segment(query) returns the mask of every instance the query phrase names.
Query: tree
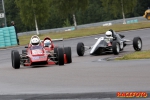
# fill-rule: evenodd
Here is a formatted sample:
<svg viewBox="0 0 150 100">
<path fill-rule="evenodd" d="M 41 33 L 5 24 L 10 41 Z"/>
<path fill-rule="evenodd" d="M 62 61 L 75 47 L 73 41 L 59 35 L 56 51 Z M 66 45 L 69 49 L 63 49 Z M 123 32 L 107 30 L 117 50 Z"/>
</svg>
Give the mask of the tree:
<svg viewBox="0 0 150 100">
<path fill-rule="evenodd" d="M 71 25 L 68 18 L 64 21 L 63 27 L 67 27 L 71 26 Z"/>
<path fill-rule="evenodd" d="M 143 16 L 145 12 L 145 10 L 147 10 L 149 6 L 150 8 L 150 0 L 137 0 L 137 7 L 136 5 L 135 10 L 133 14 L 135 15 L 133 16 Z M 132 17 L 132 16 L 131 15 L 131 17 Z"/>
<path fill-rule="evenodd" d="M 38 30 L 37 23 L 40 24 L 40 25 L 45 23 L 48 19 L 50 15 L 49 14 L 49 7 L 51 0 L 15 0 L 16 4 L 20 11 L 20 16 L 23 23 L 28 26 L 33 27 L 35 25 L 36 25 L 37 34 L 38 34 Z M 34 23 L 35 21 L 35 24 Z"/>
<path fill-rule="evenodd" d="M 100 0 L 89 0 L 89 3 L 86 9 L 87 10 L 81 10 L 77 11 L 76 15 L 78 24 L 84 24 L 98 22 L 102 21 L 107 20 L 107 17 L 103 16 L 106 15 L 104 13 L 106 12 L 103 11 L 102 4 Z"/>
<path fill-rule="evenodd" d="M 105 11 L 109 11 L 108 12 L 113 14 L 113 15 L 117 17 L 117 14 L 118 16 L 121 12 L 122 14 L 122 15 L 125 22 L 125 14 L 129 13 L 134 11 L 134 9 L 137 4 L 137 0 L 101 0 L 104 8 L 105 8 Z"/>
<path fill-rule="evenodd" d="M 58 10 L 59 11 L 61 16 L 66 17 L 70 14 L 74 15 L 73 16 L 73 19 L 75 27 L 76 27 L 76 20 L 75 15 L 76 11 L 81 10 L 79 9 L 83 10 L 87 7 L 88 3 L 88 0 L 53 0 L 53 3 L 51 4 L 55 5 Z"/>
<path fill-rule="evenodd" d="M 119 4 L 115 4 L 115 3 L 120 0 L 111 0 L 113 2 L 110 2 L 110 0 L 105 0 L 105 1 L 103 2 L 107 4 L 107 6 L 103 4 L 102 0 L 58 0 L 48 0 L 50 5 L 49 5 L 48 9 L 44 10 L 44 13 L 48 11 L 49 11 L 48 16 L 46 16 L 44 15 L 44 21 L 46 17 L 46 19 L 49 19 L 44 23 L 42 24 L 38 21 L 43 20 L 43 18 L 37 20 L 39 29 L 45 29 L 58 28 L 63 27 L 65 21 L 66 21 L 67 18 L 71 25 L 74 23 L 72 19 L 73 17 L 73 12 L 76 16 L 77 22 L 77 24 L 81 25 L 82 24 L 93 23 L 98 22 L 111 20 L 120 19 L 122 18 L 121 3 L 120 1 Z M 27 5 L 27 6 L 31 6 L 31 4 L 24 4 L 24 2 L 29 2 L 29 0 L 20 1 L 21 0 L 4 0 L 7 23 L 8 27 L 11 23 L 11 21 L 15 21 L 16 26 L 19 32 L 31 31 L 35 30 L 34 25 L 34 17 L 33 15 L 31 16 L 30 11 L 28 10 L 32 10 L 28 7 L 25 7 L 25 9 L 27 13 L 27 15 L 25 15 L 25 22 L 28 21 L 29 23 L 28 25 L 24 25 L 23 21 L 21 21 L 22 19 L 20 16 L 20 8 L 16 5 L 15 1 L 18 1 L 23 3 L 22 6 Z M 133 0 L 123 0 L 123 4 L 124 8 L 125 16 L 126 17 L 130 18 L 131 17 L 143 16 L 144 13 L 147 8 L 150 7 L 150 0 L 137 0 L 137 4 L 136 6 L 128 7 L 129 12 L 126 11 L 126 10 L 128 3 L 132 4 L 132 2 L 135 3 L 135 1 Z M 69 4 L 75 3 L 74 2 L 78 3 L 81 5 L 75 4 L 74 9 L 72 8 L 73 6 Z M 32 16 L 32 21 L 27 19 Z M 43 0 L 35 0 L 33 1 L 38 1 L 43 2 Z M 114 13 L 117 8 L 118 12 L 114 14 Z M 86 4 L 82 1 L 87 1 L 87 4 Z M 115 6 L 116 9 L 114 10 L 115 9 L 111 6 Z M 67 5 L 68 4 L 71 6 L 69 8 Z M 65 3 L 65 4 L 58 4 L 60 3 Z M 67 4 L 64 2 L 69 2 Z M 62 10 L 60 6 L 60 5 L 62 6 Z M 107 2 L 109 1 L 109 5 Z M 63 6 L 65 7 L 63 10 Z M 49 3 L 45 4 L 48 5 L 48 4 Z M 33 14 L 33 11 L 31 13 Z M 31 25 L 32 23 L 32 27 Z"/>
</svg>

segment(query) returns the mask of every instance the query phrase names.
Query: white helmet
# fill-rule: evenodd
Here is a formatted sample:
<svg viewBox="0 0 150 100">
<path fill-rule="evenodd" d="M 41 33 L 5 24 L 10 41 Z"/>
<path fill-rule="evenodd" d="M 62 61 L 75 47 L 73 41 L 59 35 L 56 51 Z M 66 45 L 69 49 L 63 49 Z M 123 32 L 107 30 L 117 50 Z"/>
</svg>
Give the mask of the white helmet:
<svg viewBox="0 0 150 100">
<path fill-rule="evenodd" d="M 44 46 L 49 47 L 51 46 L 51 41 L 49 40 L 45 40 L 44 42 Z"/>
<path fill-rule="evenodd" d="M 37 38 L 32 38 L 31 40 L 31 44 L 34 45 L 38 45 L 40 42 L 41 41 Z"/>
<path fill-rule="evenodd" d="M 111 38 L 112 36 L 112 32 L 110 31 L 108 31 L 106 33 L 105 32 L 106 38 Z"/>
</svg>

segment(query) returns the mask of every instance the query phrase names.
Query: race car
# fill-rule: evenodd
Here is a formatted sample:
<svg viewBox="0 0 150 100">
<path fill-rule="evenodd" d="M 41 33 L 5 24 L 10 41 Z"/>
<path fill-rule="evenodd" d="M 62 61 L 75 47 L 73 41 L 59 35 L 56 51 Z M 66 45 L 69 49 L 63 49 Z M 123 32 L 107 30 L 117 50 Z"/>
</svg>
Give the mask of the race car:
<svg viewBox="0 0 150 100">
<path fill-rule="evenodd" d="M 67 47 L 61 48 L 63 47 L 58 47 L 54 46 L 53 41 L 48 37 L 47 37 L 43 40 L 41 41 L 39 37 L 37 35 L 33 35 L 30 40 L 30 43 L 28 44 L 29 45 L 24 47 L 27 49 L 23 50 L 22 49 L 22 54 L 19 54 L 19 51 L 15 50 L 12 50 L 11 53 L 12 67 L 15 69 L 19 69 L 20 67 L 20 65 L 26 66 L 43 65 L 53 65 L 57 64 L 59 65 L 63 65 L 67 63 L 72 63 L 71 48 L 72 47 Z"/>
<path fill-rule="evenodd" d="M 86 51 L 90 49 L 90 55 L 98 55 L 103 54 L 108 52 L 112 52 L 114 55 L 118 55 L 120 51 L 122 51 L 123 50 L 125 46 L 129 45 L 133 45 L 134 50 L 136 51 L 140 51 L 142 48 L 142 39 L 139 37 L 134 37 L 133 41 L 132 43 L 128 43 L 132 41 L 131 40 L 125 39 L 123 38 L 126 36 L 119 34 L 118 34 L 113 30 L 111 29 L 105 33 L 106 37 L 94 38 L 97 40 L 93 46 L 84 46 L 84 43 L 83 42 L 79 42 L 77 45 L 76 51 L 77 51 L 78 56 L 83 56 L 85 52 Z"/>
</svg>

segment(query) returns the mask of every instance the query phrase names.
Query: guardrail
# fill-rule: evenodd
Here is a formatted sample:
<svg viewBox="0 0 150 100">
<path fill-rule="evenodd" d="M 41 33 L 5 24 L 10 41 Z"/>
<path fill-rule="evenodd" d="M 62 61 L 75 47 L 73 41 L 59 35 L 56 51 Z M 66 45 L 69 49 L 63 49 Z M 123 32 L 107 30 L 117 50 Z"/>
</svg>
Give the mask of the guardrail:
<svg viewBox="0 0 150 100">
<path fill-rule="evenodd" d="M 88 27 L 103 26 L 109 26 L 115 24 L 123 24 L 123 19 L 119 19 L 117 20 L 108 21 L 102 22 L 92 23 L 88 24 L 80 25 L 77 26 L 77 29 L 88 28 Z M 74 26 L 72 26 L 70 27 L 59 28 L 51 29 L 39 30 L 39 33 L 42 34 L 53 32 L 57 32 L 70 31 L 75 29 Z M 144 21 L 148 21 L 147 20 L 146 18 L 143 18 L 143 16 L 139 16 L 141 17 L 126 18 L 126 24 L 136 23 Z M 18 33 L 18 36 L 26 35 L 31 34 L 36 34 L 36 31 L 31 31 L 27 32 L 24 32 Z"/>
</svg>

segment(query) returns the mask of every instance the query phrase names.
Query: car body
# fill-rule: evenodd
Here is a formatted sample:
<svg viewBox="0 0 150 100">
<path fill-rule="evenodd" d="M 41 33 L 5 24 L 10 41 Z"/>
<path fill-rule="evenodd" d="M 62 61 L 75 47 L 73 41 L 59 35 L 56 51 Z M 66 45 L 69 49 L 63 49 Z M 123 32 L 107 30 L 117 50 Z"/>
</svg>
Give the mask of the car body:
<svg viewBox="0 0 150 100">
<path fill-rule="evenodd" d="M 85 51 L 90 49 L 90 55 L 97 55 L 108 52 L 112 52 L 116 55 L 118 55 L 120 51 L 122 51 L 126 45 L 133 45 L 134 50 L 139 51 L 142 49 L 142 39 L 140 37 L 136 37 L 133 39 L 133 43 L 131 44 L 127 43 L 132 41 L 128 40 L 129 39 L 124 39 L 125 36 L 120 34 L 116 34 L 116 32 L 111 29 L 109 31 L 113 32 L 112 33 L 112 38 L 108 38 L 104 37 L 96 38 L 96 40 L 97 40 L 93 46 L 84 46 L 84 43 L 83 42 L 79 42 L 77 45 L 77 53 L 79 56 L 83 56 Z"/>
<path fill-rule="evenodd" d="M 52 40 L 48 37 L 47 37 L 42 41 L 40 41 L 39 45 L 32 45 L 31 43 L 31 39 L 30 42 L 27 47 L 26 45 L 25 48 L 27 49 L 23 50 L 22 49 L 22 54 L 18 54 L 20 53 L 16 50 L 12 50 L 11 52 L 12 66 L 12 67 L 16 69 L 19 69 L 20 67 L 20 65 L 26 66 L 41 65 L 52 65 L 56 64 L 60 65 L 64 65 L 64 63 L 70 63 L 72 62 L 71 51 L 71 47 L 65 47 L 63 48 L 59 47 L 55 47 Z M 49 40 L 51 41 L 51 45 L 49 46 L 45 46 L 44 43 L 45 40 Z M 35 38 L 35 37 L 40 39 L 37 35 L 33 35 L 30 39 Z"/>
</svg>

